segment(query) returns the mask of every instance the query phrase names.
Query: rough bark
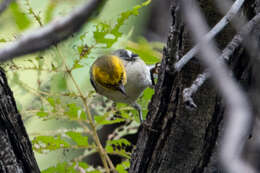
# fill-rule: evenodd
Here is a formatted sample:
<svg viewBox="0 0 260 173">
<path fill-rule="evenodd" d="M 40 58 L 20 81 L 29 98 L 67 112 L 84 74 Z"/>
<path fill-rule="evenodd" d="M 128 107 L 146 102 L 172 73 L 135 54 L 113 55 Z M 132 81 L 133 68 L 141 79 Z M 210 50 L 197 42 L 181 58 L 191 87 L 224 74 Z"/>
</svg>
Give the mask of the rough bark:
<svg viewBox="0 0 260 173">
<path fill-rule="evenodd" d="M 36 173 L 40 172 L 38 167 L 33 153 L 31 144 L 22 121 L 21 116 L 18 111 L 16 105 L 12 92 L 9 87 L 7 81 L 4 71 L 0 68 L 0 129 L 0 172 L 5 173 L 31 173 Z"/>
<path fill-rule="evenodd" d="M 224 108 L 220 98 L 218 97 L 217 92 L 209 81 L 195 94 L 194 100 L 198 107 L 196 110 L 192 111 L 187 110 L 183 102 L 182 92 L 184 88 L 189 87 L 198 74 L 202 72 L 203 68 L 197 60 L 193 60 L 179 73 L 174 73 L 173 64 L 178 58 L 183 56 L 186 51 L 191 48 L 191 40 L 189 36 L 188 29 L 183 23 L 178 6 L 178 0 L 172 0 L 171 12 L 173 19 L 168 38 L 167 46 L 164 50 L 164 54 L 154 95 L 149 106 L 149 110 L 146 121 L 140 129 L 135 151 L 132 156 L 131 162 L 130 173 L 148 173 L 152 172 L 157 173 L 166 173 L 171 172 L 182 173 L 191 172 L 195 173 L 220 171 L 217 166 L 216 155 L 216 144 L 221 131 Z M 237 59 L 231 63 L 235 70 L 237 79 L 243 78 L 244 82 L 248 84 L 248 76 L 242 75 L 248 72 L 248 55 L 244 54 L 242 48 L 239 48 L 234 55 Z M 200 0 L 201 7 L 210 25 L 213 25 L 221 18 L 214 3 L 209 0 Z M 234 34 L 233 28 L 228 27 L 217 38 L 219 47 L 222 48 L 229 42 Z"/>
</svg>

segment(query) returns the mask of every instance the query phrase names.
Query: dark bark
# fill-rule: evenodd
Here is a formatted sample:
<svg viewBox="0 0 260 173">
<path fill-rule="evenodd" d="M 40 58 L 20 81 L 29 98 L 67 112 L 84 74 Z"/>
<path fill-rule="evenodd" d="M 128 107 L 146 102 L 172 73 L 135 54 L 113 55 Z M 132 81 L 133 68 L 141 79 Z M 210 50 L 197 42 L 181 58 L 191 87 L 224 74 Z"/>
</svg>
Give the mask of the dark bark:
<svg viewBox="0 0 260 173">
<path fill-rule="evenodd" d="M 188 30 L 184 24 L 178 6 L 178 0 L 173 0 L 171 10 L 173 20 L 163 58 L 157 84 L 156 83 L 155 93 L 149 105 L 149 110 L 146 121 L 139 130 L 139 135 L 135 150 L 132 155 L 130 173 L 148 173 L 152 172 L 157 173 L 166 173 L 171 172 L 182 173 L 191 172 L 196 173 L 221 171 L 218 167 L 216 151 L 218 138 L 221 136 L 224 107 L 221 100 L 218 96 L 217 92 L 210 82 L 206 82 L 203 86 L 194 96 L 194 100 L 198 107 L 196 110 L 192 111 L 187 110 L 183 101 L 182 92 L 184 88 L 189 87 L 198 74 L 202 72 L 203 68 L 197 60 L 193 60 L 186 65 L 182 71 L 178 73 L 174 73 L 173 64 L 178 58 L 183 56 L 185 52 L 191 48 L 191 43 Z M 244 49 L 240 47 L 235 52 L 231 64 L 235 71 L 236 76 L 238 80 L 243 80 L 244 84 L 248 85 L 250 76 L 249 60 L 249 56 L 244 53 Z M 214 25 L 221 17 L 217 11 L 215 4 L 209 0 L 200 0 L 201 7 L 210 26 Z M 234 35 L 234 31 L 230 26 L 217 36 L 218 46 L 222 49 Z"/>
<path fill-rule="evenodd" d="M 16 108 L 16 104 L 14 99 L 13 94 L 8 85 L 6 77 L 4 71 L 0 69 L 0 127 L 0 172 L 7 173 L 31 173 L 29 172 L 35 173 L 40 172 L 38 167 L 33 153 L 31 144 L 22 121 L 21 116 Z"/>
</svg>

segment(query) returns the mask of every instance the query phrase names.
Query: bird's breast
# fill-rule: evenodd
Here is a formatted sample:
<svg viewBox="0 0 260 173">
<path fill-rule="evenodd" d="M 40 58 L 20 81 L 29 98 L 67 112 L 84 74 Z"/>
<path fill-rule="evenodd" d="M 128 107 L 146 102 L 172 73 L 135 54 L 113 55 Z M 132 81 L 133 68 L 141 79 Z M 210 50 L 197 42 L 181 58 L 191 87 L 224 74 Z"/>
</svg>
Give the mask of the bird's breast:
<svg viewBox="0 0 260 173">
<path fill-rule="evenodd" d="M 101 85 L 97 84 L 97 92 L 103 95 L 116 102 L 121 102 L 125 103 L 130 104 L 134 103 L 146 88 L 152 85 L 149 68 L 146 65 L 141 59 L 137 59 L 137 60 L 133 62 L 129 61 L 123 61 L 125 67 L 127 79 L 127 81 L 124 87 L 125 87 L 126 93 L 127 96 L 118 91 L 117 91 L 102 87 Z"/>
</svg>

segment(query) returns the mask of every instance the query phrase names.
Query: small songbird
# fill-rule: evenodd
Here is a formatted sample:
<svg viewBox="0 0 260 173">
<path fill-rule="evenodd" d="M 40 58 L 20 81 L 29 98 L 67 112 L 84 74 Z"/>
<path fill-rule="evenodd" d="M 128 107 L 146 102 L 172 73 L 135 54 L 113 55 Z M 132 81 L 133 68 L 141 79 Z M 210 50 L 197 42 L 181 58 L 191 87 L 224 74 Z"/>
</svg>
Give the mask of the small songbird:
<svg viewBox="0 0 260 173">
<path fill-rule="evenodd" d="M 134 107 L 138 112 L 141 123 L 143 120 L 141 106 L 138 104 L 136 102 L 138 98 L 147 87 L 151 87 L 153 83 L 152 80 L 152 75 L 150 71 L 151 70 L 137 54 L 135 54 L 128 50 L 123 49 L 119 49 L 109 55 L 105 55 L 98 58 L 92 65 L 90 69 L 90 77 L 91 83 L 95 89 L 97 93 L 98 93 L 116 102 L 126 103 Z"/>
</svg>

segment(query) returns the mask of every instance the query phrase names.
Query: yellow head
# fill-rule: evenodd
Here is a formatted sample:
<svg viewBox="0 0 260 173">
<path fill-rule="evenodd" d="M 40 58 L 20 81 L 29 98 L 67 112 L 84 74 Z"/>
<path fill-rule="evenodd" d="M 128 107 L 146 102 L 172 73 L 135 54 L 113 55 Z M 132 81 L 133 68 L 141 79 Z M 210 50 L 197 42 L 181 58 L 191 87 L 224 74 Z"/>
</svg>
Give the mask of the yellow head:
<svg viewBox="0 0 260 173">
<path fill-rule="evenodd" d="M 103 56 L 98 58 L 93 64 L 91 70 L 92 76 L 94 81 L 99 83 L 102 86 L 113 90 L 117 90 L 125 94 L 124 85 L 125 85 L 127 81 L 126 72 L 123 64 L 119 57 L 112 55 L 106 55 L 108 56 Z"/>
</svg>

